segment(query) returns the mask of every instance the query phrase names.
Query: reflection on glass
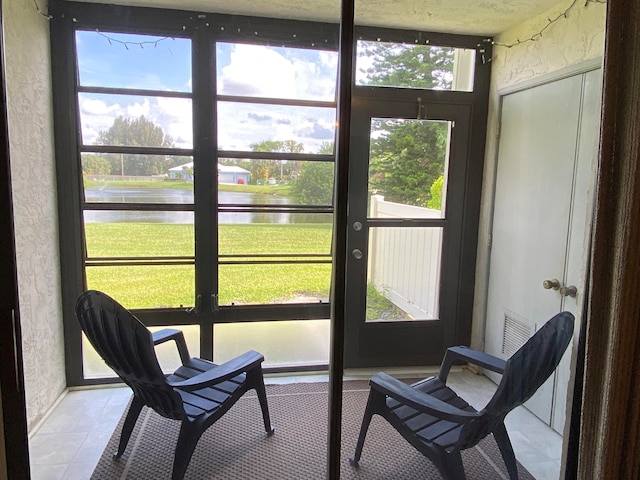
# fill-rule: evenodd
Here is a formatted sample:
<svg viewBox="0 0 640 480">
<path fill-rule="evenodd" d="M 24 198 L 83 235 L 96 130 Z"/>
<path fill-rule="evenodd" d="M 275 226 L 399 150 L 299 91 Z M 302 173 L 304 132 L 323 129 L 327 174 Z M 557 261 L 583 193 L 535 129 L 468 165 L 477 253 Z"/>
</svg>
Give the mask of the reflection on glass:
<svg viewBox="0 0 640 480">
<path fill-rule="evenodd" d="M 325 151 L 335 140 L 336 109 L 331 107 L 311 107 L 223 102 L 218 102 L 218 141 L 220 150 L 245 151 L 283 152 L 283 161 L 287 159 L 287 153 L 319 153 Z"/>
<path fill-rule="evenodd" d="M 195 274 L 193 265 L 119 265 L 117 266 L 89 266 L 85 268 L 88 288 L 102 291 L 116 299 L 125 307 L 131 309 L 154 308 L 173 308 L 194 306 L 195 290 L 194 282 Z"/>
<path fill-rule="evenodd" d="M 439 315 L 440 272 L 442 240 L 442 227 L 423 228 L 419 227 L 374 227 L 369 229 L 369 253 L 367 282 L 366 321 L 403 321 L 437 319 Z"/>
<path fill-rule="evenodd" d="M 83 370 L 84 378 L 111 378 L 116 377 L 115 372 L 107 366 L 93 347 L 84 334 L 82 334 Z M 168 373 L 175 371 L 181 365 L 179 356 L 175 346 L 175 342 L 168 342 L 164 344 L 156 346 L 156 353 L 158 360 L 163 372 Z M 152 331 L 156 331 L 166 328 L 173 328 L 183 331 L 189 352 L 192 357 L 199 357 L 200 343 L 199 327 L 194 325 L 181 325 L 179 326 L 157 327 L 147 327 Z"/>
<path fill-rule="evenodd" d="M 163 155 L 126 154 L 82 153 L 82 166 L 85 200 L 87 202 L 126 203 L 193 203 L 193 162 L 188 162 L 191 157 Z"/>
<path fill-rule="evenodd" d="M 448 163 L 451 128 L 450 122 L 445 121 L 390 119 L 373 118 L 371 124 L 369 175 L 370 211 L 368 215 L 372 218 L 440 218 L 444 216 L 446 195 Z"/>
<path fill-rule="evenodd" d="M 216 43 L 217 67 L 217 94 L 238 96 L 321 101 L 335 101 L 338 56 L 337 52 L 273 46 L 224 43 Z"/>
<path fill-rule="evenodd" d="M 104 257 L 143 257 L 166 256 L 194 256 L 194 229 L 193 224 L 166 223 L 154 223 L 146 222 L 132 223 L 113 221 L 113 215 L 128 213 L 157 213 L 150 212 L 96 211 L 96 212 L 85 212 L 85 220 L 89 213 L 98 220 L 85 223 L 85 234 L 87 249 L 87 256 L 91 258 Z"/>
<path fill-rule="evenodd" d="M 358 40 L 357 44 L 356 75 L 356 84 L 361 85 L 399 87 L 473 92 L 475 55 L 475 50 L 429 45 L 409 44 Z"/>
<path fill-rule="evenodd" d="M 329 358 L 330 320 L 307 320 L 300 321 L 257 322 L 214 325 L 214 363 L 223 363 L 251 349 L 261 352 L 265 357 L 263 365 L 271 367 L 292 366 L 326 365 Z"/>
<path fill-rule="evenodd" d="M 275 304 L 288 303 L 317 303 L 321 301 L 327 302 L 329 298 L 331 274 L 331 264 L 287 264 L 283 263 L 265 264 L 245 264 L 219 265 L 219 305 Z"/>
<path fill-rule="evenodd" d="M 232 223 L 220 223 L 219 228 L 219 252 L 223 255 L 239 255 L 262 254 L 272 255 L 281 254 L 315 254 L 330 255 L 332 232 L 332 219 L 330 214 L 275 214 L 233 213 L 238 222 Z M 263 215 L 287 215 L 289 221 L 285 223 L 253 223 L 253 217 Z"/>
<path fill-rule="evenodd" d="M 192 99 L 130 95 L 79 93 L 78 98 L 83 145 L 101 145 L 147 147 L 183 148 L 188 149 L 193 147 L 192 132 Z M 139 173 L 124 173 L 138 175 L 147 175 L 166 174 L 166 171 L 152 170 L 143 170 Z"/>
<path fill-rule="evenodd" d="M 187 92 L 191 92 L 191 40 L 180 38 L 107 32 L 95 31 L 76 31 L 76 38 L 79 82 L 83 86 L 89 86 Z"/>
</svg>

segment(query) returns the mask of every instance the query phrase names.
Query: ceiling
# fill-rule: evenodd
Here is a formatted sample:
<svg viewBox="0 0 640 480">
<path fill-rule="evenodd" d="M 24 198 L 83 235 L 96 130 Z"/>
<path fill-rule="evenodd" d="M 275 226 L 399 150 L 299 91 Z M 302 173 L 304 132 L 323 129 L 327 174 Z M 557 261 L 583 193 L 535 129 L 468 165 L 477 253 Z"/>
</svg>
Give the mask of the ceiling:
<svg viewBox="0 0 640 480">
<path fill-rule="evenodd" d="M 546 11 L 554 5 L 567 3 L 560 0 L 356 0 L 356 23 L 360 25 L 378 26 L 439 32 L 494 36 L 530 18 Z M 98 3 L 106 3 L 208 12 L 331 22 L 338 23 L 340 16 L 340 0 L 182 0 L 178 3 L 174 0 L 116 0 L 107 2 L 103 0 Z"/>
</svg>

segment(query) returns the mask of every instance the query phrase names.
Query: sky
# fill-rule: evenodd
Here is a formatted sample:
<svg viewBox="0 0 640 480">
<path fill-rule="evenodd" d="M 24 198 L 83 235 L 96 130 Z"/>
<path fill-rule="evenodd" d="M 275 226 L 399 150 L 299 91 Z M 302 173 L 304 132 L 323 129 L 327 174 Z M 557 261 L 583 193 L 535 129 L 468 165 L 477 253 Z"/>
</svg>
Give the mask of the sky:
<svg viewBox="0 0 640 480">
<path fill-rule="evenodd" d="M 334 101 L 338 58 L 336 52 L 226 43 L 218 43 L 217 48 L 217 88 L 219 94 L 305 100 Z M 190 40 L 89 31 L 76 34 L 80 85 L 85 86 L 148 89 L 189 93 L 191 89 L 191 65 Z M 219 148 L 227 150 L 251 150 L 251 144 L 267 140 L 293 140 L 303 144 L 307 153 L 317 152 L 323 142 L 333 142 L 335 129 L 335 108 L 277 106 L 227 102 L 220 102 L 219 107 Z M 142 115 L 162 127 L 163 131 L 173 138 L 175 146 L 182 148 L 193 148 L 191 99 L 160 97 L 80 93 L 79 101 L 83 143 L 93 144 L 99 132 L 107 130 L 118 115 L 134 119 Z"/>
</svg>

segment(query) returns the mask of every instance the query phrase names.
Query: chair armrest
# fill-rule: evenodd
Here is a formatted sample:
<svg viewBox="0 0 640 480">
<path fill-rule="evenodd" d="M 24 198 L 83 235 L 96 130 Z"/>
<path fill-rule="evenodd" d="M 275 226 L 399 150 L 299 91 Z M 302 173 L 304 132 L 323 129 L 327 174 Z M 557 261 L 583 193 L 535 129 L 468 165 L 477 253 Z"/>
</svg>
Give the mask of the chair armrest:
<svg viewBox="0 0 640 480">
<path fill-rule="evenodd" d="M 467 423 L 479 416 L 477 412 L 473 412 L 462 410 L 432 396 L 419 391 L 397 379 L 383 372 L 380 372 L 373 376 L 370 381 L 371 388 L 419 411 L 433 416 L 442 419 L 460 423 Z"/>
<path fill-rule="evenodd" d="M 175 329 L 170 329 L 163 329 L 156 332 L 152 332 L 152 337 L 154 346 L 161 344 L 168 341 L 174 340 L 183 366 L 190 358 L 187 345 L 182 331 Z"/>
<path fill-rule="evenodd" d="M 263 355 L 254 351 L 249 351 L 223 364 L 215 366 L 211 369 L 201 373 L 189 379 L 177 382 L 173 382 L 169 381 L 168 384 L 172 387 L 187 391 L 197 390 L 212 385 L 217 384 L 260 366 L 264 359 Z"/>
<path fill-rule="evenodd" d="M 479 366 L 488 370 L 502 374 L 506 365 L 506 361 L 490 354 L 472 349 L 465 346 L 455 346 L 447 349 L 440 370 L 439 377 L 441 381 L 446 382 L 452 364 L 457 360 L 462 360 L 475 365 Z"/>
</svg>

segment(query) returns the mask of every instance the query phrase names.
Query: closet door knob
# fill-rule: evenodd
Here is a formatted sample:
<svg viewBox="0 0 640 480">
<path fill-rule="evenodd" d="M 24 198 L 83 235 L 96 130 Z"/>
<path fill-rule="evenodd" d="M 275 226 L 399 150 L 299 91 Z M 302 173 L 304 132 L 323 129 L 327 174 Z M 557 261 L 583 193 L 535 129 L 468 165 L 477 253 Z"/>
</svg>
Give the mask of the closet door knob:
<svg viewBox="0 0 640 480">
<path fill-rule="evenodd" d="M 571 285 L 572 286 L 564 286 L 560 288 L 560 291 L 561 295 L 565 296 L 576 297 L 577 293 L 577 289 L 575 286 Z"/>
<path fill-rule="evenodd" d="M 546 289 L 550 289 L 557 290 L 560 288 L 560 284 L 559 280 L 554 278 L 555 279 L 548 280 L 544 280 L 543 283 L 543 288 Z"/>
</svg>

